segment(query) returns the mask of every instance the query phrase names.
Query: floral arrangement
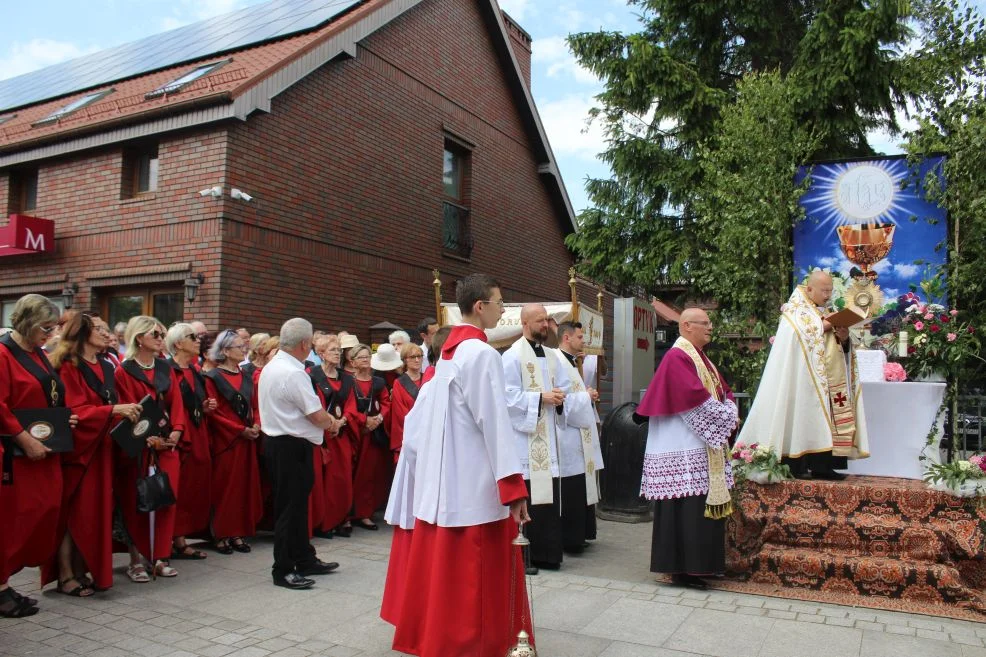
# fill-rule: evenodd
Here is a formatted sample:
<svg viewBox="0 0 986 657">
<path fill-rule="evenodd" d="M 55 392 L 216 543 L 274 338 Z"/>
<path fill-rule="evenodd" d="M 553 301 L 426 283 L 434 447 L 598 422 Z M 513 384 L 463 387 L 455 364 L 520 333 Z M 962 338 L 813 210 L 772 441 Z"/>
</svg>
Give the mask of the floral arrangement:
<svg viewBox="0 0 986 657">
<path fill-rule="evenodd" d="M 770 483 L 792 478 L 789 466 L 782 464 L 778 455 L 767 446 L 754 443 L 747 445 L 738 441 L 733 448 L 731 454 L 734 476 L 738 481 L 749 480 L 759 483 Z"/>
<path fill-rule="evenodd" d="M 975 455 L 966 460 L 960 460 L 945 464 L 930 464 L 924 473 L 924 480 L 935 489 L 961 497 L 971 497 L 986 494 L 986 456 Z"/>
<path fill-rule="evenodd" d="M 890 382 L 902 382 L 907 380 L 907 375 L 905 370 L 900 363 L 891 362 L 884 365 L 884 380 Z"/>
</svg>

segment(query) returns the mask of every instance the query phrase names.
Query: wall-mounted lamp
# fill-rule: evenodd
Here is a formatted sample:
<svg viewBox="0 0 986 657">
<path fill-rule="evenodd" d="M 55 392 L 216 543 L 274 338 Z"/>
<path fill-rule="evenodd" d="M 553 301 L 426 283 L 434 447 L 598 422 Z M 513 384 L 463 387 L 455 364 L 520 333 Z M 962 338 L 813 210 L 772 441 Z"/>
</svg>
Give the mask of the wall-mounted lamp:
<svg viewBox="0 0 986 657">
<path fill-rule="evenodd" d="M 199 191 L 200 196 L 207 197 L 205 196 L 210 196 L 214 198 L 218 198 L 222 196 L 223 192 L 222 186 L 218 185 L 205 189 Z"/>
<path fill-rule="evenodd" d="M 253 196 L 237 188 L 232 188 L 230 196 L 234 199 L 249 202 L 253 200 Z"/>
<path fill-rule="evenodd" d="M 62 289 L 61 294 L 64 309 L 68 309 L 72 308 L 78 288 L 77 284 L 73 283 L 69 283 Z"/>
<path fill-rule="evenodd" d="M 190 303 L 194 302 L 197 295 L 197 290 L 204 281 L 204 275 L 200 273 L 196 274 L 191 274 L 184 282 L 185 298 Z"/>
</svg>

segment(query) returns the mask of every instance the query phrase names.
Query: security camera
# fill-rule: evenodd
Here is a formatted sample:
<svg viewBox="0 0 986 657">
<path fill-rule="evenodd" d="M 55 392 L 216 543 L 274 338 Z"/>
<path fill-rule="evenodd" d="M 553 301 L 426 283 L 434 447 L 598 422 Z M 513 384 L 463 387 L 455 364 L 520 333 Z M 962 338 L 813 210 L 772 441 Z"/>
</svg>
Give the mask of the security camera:
<svg viewBox="0 0 986 657">
<path fill-rule="evenodd" d="M 242 191 L 234 187 L 231 191 L 231 196 L 233 199 L 242 200 L 246 202 L 252 201 L 253 197 L 245 192 Z"/>
<path fill-rule="evenodd" d="M 222 196 L 222 187 L 218 185 L 211 187 L 200 191 L 199 194 L 204 197 L 209 196 L 217 198 Z"/>
</svg>

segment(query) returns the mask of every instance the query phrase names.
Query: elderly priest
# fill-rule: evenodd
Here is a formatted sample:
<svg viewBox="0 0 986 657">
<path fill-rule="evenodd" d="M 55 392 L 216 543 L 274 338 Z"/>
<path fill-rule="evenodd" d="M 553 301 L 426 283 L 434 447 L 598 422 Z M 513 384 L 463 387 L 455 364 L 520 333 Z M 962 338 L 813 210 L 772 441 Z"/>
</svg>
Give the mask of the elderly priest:
<svg viewBox="0 0 986 657">
<path fill-rule="evenodd" d="M 831 274 L 817 269 L 810 274 L 806 285 L 797 287 L 784 307 L 775 339 L 749 417 L 745 420 L 739 439 L 746 444 L 757 443 L 768 446 L 787 459 L 796 477 L 840 480 L 846 477 L 833 468 L 844 465 L 845 458 L 857 459 L 869 457 L 863 404 L 855 357 L 847 329 L 834 327 L 826 318 L 826 306 L 834 289 Z"/>
</svg>

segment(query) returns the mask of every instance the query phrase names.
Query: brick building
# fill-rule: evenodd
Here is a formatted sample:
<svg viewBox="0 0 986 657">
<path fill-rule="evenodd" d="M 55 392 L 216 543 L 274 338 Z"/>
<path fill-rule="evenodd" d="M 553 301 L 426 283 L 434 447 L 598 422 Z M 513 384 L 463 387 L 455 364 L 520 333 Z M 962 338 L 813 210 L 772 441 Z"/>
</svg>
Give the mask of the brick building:
<svg viewBox="0 0 986 657">
<path fill-rule="evenodd" d="M 296 5 L 322 5 L 337 13 L 300 30 L 223 49 L 200 44 L 194 58 L 154 59 L 154 53 L 182 50 L 172 45 L 182 35 L 191 40 L 203 26 L 190 26 L 0 83 L 0 204 L 10 216 L 0 232 L 0 298 L 5 326 L 14 300 L 33 291 L 101 312 L 112 322 L 139 313 L 155 314 L 166 323 L 179 318 L 204 320 L 212 329 L 240 325 L 271 331 L 289 316 L 305 316 L 322 328 L 352 330 L 367 340 L 369 326 L 384 320 L 409 327 L 434 311 L 431 270 L 440 269 L 449 299 L 455 278 L 474 270 L 498 276 L 508 300 L 568 299 L 567 270 L 573 260 L 562 239 L 575 228 L 572 209 L 530 93 L 530 37 L 490 0 L 279 0 L 229 16 L 263 16 L 265 26 Z M 139 62 L 147 55 L 144 70 L 100 64 L 109 61 Z"/>
</svg>

